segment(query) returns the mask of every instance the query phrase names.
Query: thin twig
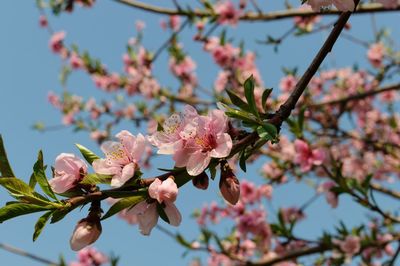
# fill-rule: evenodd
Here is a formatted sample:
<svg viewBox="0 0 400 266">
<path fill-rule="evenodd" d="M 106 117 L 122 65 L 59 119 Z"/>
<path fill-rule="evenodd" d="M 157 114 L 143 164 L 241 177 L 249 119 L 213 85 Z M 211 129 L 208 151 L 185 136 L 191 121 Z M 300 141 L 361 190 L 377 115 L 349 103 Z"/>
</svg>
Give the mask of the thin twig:
<svg viewBox="0 0 400 266">
<path fill-rule="evenodd" d="M 259 14 L 258 12 L 247 12 L 240 17 L 240 20 L 245 21 L 272 21 L 296 17 L 296 16 L 305 17 L 320 15 L 324 16 L 337 15 L 341 14 L 342 12 L 335 9 L 327 10 L 320 12 L 315 12 L 311 10 L 290 9 L 286 10 L 272 12 Z M 166 8 L 149 4 L 134 0 L 113 0 L 119 3 L 127 5 L 135 8 L 154 13 L 158 14 L 167 15 L 176 15 L 190 17 L 215 17 L 215 14 L 207 11 L 193 10 L 181 10 Z M 375 3 L 360 5 L 354 12 L 354 14 L 360 14 L 380 12 L 392 12 L 400 10 L 400 4 L 397 8 L 393 9 L 384 8 L 381 4 Z"/>
<path fill-rule="evenodd" d="M 50 266 L 60 266 L 60 264 L 47 259 L 28 252 L 18 248 L 8 245 L 9 244 L 0 243 L 0 248 L 9 252 L 25 257 Z"/>
</svg>

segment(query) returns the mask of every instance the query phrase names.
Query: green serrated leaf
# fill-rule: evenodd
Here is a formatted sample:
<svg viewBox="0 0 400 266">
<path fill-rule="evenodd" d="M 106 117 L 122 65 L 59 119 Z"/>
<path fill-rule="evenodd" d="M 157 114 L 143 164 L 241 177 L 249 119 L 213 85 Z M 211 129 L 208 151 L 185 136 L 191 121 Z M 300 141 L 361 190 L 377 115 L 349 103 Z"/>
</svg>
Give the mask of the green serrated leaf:
<svg viewBox="0 0 400 266">
<path fill-rule="evenodd" d="M 253 75 L 251 75 L 244 83 L 244 90 L 246 99 L 248 104 L 251 109 L 251 112 L 258 118 L 259 118 L 259 114 L 257 108 L 255 100 L 254 91 L 255 86 L 254 81 Z"/>
<path fill-rule="evenodd" d="M 58 209 L 53 212 L 52 215 L 50 222 L 52 224 L 53 224 L 63 219 L 68 213 L 74 209 L 75 208 L 66 208 L 64 209 Z"/>
<path fill-rule="evenodd" d="M 267 88 L 269 89 L 265 89 L 262 95 L 262 106 L 264 111 L 267 112 L 267 108 L 266 104 L 269 97 L 273 89 L 271 88 Z"/>
<path fill-rule="evenodd" d="M 0 223 L 15 217 L 41 211 L 45 210 L 49 209 L 43 206 L 40 206 L 27 203 L 12 203 L 0 208 Z"/>
<path fill-rule="evenodd" d="M 227 89 L 226 91 L 231 101 L 234 105 L 247 112 L 251 112 L 251 109 L 249 105 L 245 102 L 238 96 L 232 91 Z"/>
<path fill-rule="evenodd" d="M 93 162 L 93 161 L 101 158 L 98 156 L 90 150 L 82 145 L 78 144 L 75 144 L 80 151 L 82 155 L 91 166 Z"/>
<path fill-rule="evenodd" d="M 37 182 L 40 186 L 43 192 L 50 197 L 58 201 L 58 200 L 51 188 L 49 184 L 45 173 L 45 169 L 43 163 L 43 155 L 42 151 L 39 151 L 38 158 L 37 162 L 34 164 L 33 169 L 34 173 L 33 173 Z"/>
<path fill-rule="evenodd" d="M 104 220 L 127 208 L 133 207 L 134 206 L 140 202 L 146 199 L 147 195 L 147 192 L 141 191 L 139 191 L 137 195 L 125 198 L 123 198 L 112 205 L 105 215 L 100 220 Z"/>
<path fill-rule="evenodd" d="M 34 228 L 33 241 L 37 241 L 35 240 L 38 238 L 47 222 L 51 216 L 53 212 L 54 211 L 48 211 L 40 217 L 36 223 Z"/>
<path fill-rule="evenodd" d="M 304 119 L 306 107 L 304 105 L 300 110 L 298 118 L 298 126 L 300 130 L 300 132 L 302 132 L 304 127 Z"/>
<path fill-rule="evenodd" d="M 1 133 L 0 135 L 0 169 L 1 177 L 13 177 L 15 176 L 11 167 L 8 160 Z"/>
<path fill-rule="evenodd" d="M 87 185 L 106 184 L 110 184 L 112 176 L 110 175 L 103 175 L 94 173 L 92 174 L 88 174 L 78 183 Z"/>
</svg>

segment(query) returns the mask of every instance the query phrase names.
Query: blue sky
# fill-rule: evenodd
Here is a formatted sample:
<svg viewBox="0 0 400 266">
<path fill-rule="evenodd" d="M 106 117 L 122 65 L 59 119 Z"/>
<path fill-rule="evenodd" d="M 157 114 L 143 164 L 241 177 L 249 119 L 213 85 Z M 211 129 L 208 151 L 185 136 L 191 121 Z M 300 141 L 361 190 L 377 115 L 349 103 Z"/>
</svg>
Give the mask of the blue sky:
<svg viewBox="0 0 400 266">
<path fill-rule="evenodd" d="M 46 102 L 46 94 L 51 90 L 58 92 L 62 89 L 58 82 L 58 73 L 61 66 L 59 58 L 51 53 L 48 48 L 48 33 L 38 27 L 38 14 L 33 1 L 23 1 L 3 0 L 0 12 L 0 32 L 2 37 L 0 43 L 0 132 L 3 136 L 9 154 L 9 158 L 18 177 L 28 180 L 39 149 L 44 149 L 46 164 L 52 164 L 56 156 L 62 152 L 77 152 L 73 144 L 78 142 L 98 152 L 98 146 L 84 133 L 72 133 L 70 129 L 41 133 L 32 130 L 31 125 L 40 119 L 50 126 L 60 124 L 60 114 Z M 149 49 L 154 50 L 168 37 L 159 27 L 159 21 L 163 16 L 153 15 L 117 4 L 113 1 L 99 1 L 93 9 L 78 9 L 72 14 L 64 14 L 57 18 L 50 17 L 51 24 L 57 30 L 65 29 L 67 33 L 67 44 L 76 43 L 83 49 L 89 49 L 92 55 L 101 59 L 110 69 L 118 71 L 122 69 L 121 57 L 128 39 L 135 34 L 135 21 L 140 19 L 146 22 L 144 42 Z M 309 37 L 295 39 L 291 38 L 280 47 L 280 53 L 275 53 L 272 48 L 254 44 L 254 40 L 263 39 L 268 34 L 279 36 L 283 29 L 289 28 L 290 21 L 276 23 L 247 23 L 228 31 L 228 35 L 246 40 L 246 47 L 256 50 L 259 57 L 257 63 L 267 87 L 276 87 L 281 77 L 281 67 L 299 66 L 303 71 L 328 33 L 317 34 Z M 191 256 L 181 258 L 184 249 L 156 230 L 147 238 L 139 234 L 137 228 L 129 226 L 119 219 L 111 218 L 103 223 L 103 234 L 95 246 L 107 253 L 112 251 L 117 255 L 121 255 L 121 265 L 129 265 L 133 261 L 138 265 L 186 265 Z M 69 249 L 69 239 L 76 222 L 85 216 L 85 211 L 76 211 L 58 224 L 47 226 L 36 243 L 32 243 L 31 238 L 36 215 L 18 218 L 0 225 L 1 242 L 7 243 L 54 260 L 62 253 L 69 261 L 76 255 Z M 362 218 L 363 210 L 351 209 L 353 205 L 344 198 L 345 206 L 333 211 L 327 211 L 324 200 L 320 200 L 311 206 L 308 213 L 309 221 L 299 226 L 299 232 L 309 236 L 316 236 L 322 227 L 328 230 L 341 218 L 349 224 L 354 224 Z M 185 218 L 179 230 L 190 238 L 195 237 L 197 225 L 190 215 L 194 209 L 214 199 L 219 201 L 217 182 L 213 182 L 207 192 L 199 191 L 190 186 L 182 187 L 177 204 Z M 210 87 L 218 72 L 210 57 L 201 53 L 201 46 L 191 41 L 193 34 L 193 30 L 186 30 L 180 38 L 198 65 L 198 73 L 200 82 L 203 86 Z M 351 65 L 357 60 L 365 63 L 365 50 L 341 38 L 325 63 L 326 65 L 341 66 Z M 290 184 L 284 188 L 276 191 L 272 205 L 276 206 L 287 206 L 299 202 L 303 202 L 312 196 L 312 190 L 301 184 Z M 79 73 L 73 75 L 68 85 L 69 89 L 85 97 L 104 97 L 105 94 L 97 90 L 85 74 Z M 373 37 L 370 30 L 371 20 L 370 16 L 357 16 L 352 19 L 353 27 L 351 34 L 369 40 Z M 177 84 L 166 68 L 166 58 L 165 53 L 159 60 L 155 69 L 156 76 L 165 84 L 172 86 Z M 41 265 L 0 250 L 2 265 Z M 394 25 L 394 21 L 399 20 L 399 14 L 389 14 L 375 16 L 380 24 Z M 258 162 L 247 174 L 240 174 L 259 183 L 258 170 L 262 162 Z M 156 160 L 157 165 L 168 167 L 172 164 L 170 159 L 164 157 Z M 1 206 L 11 198 L 1 189 L 0 198 Z M 400 37 L 398 27 L 392 32 L 394 39 Z M 149 171 L 148 175 L 155 175 L 158 171 Z M 126 128 L 136 133 L 134 128 Z M 273 9 L 276 3 L 268 7 Z"/>
</svg>

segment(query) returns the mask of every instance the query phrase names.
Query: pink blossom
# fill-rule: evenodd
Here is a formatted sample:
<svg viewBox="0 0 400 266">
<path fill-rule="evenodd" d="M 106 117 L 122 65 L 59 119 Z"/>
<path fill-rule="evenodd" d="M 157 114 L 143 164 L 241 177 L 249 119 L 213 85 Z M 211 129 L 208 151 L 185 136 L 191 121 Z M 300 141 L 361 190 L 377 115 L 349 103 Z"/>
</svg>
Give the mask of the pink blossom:
<svg viewBox="0 0 400 266">
<path fill-rule="evenodd" d="M 164 211 L 168 218 L 170 224 L 174 226 L 178 226 L 181 222 L 181 215 L 179 211 L 176 207 L 174 203 L 176 199 L 178 193 L 178 189 L 176 184 L 171 177 L 164 181 L 162 181 L 157 178 L 149 187 L 149 193 L 150 197 L 154 199 L 163 204 Z M 152 229 L 157 223 L 158 219 L 157 206 L 156 202 L 148 203 L 147 201 L 143 201 L 136 205 L 132 209 L 132 213 L 136 215 L 139 226 L 140 232 L 145 235 L 149 235 Z"/>
<path fill-rule="evenodd" d="M 279 86 L 283 92 L 291 92 L 293 90 L 297 83 L 297 79 L 292 75 L 287 75 L 287 76 L 281 79 Z"/>
<path fill-rule="evenodd" d="M 358 236 L 348 235 L 344 240 L 339 242 L 339 246 L 342 251 L 351 256 L 359 252 L 361 247 L 360 240 L 360 239 Z"/>
<path fill-rule="evenodd" d="M 157 154 L 174 154 L 178 150 L 182 149 L 184 143 L 187 139 L 195 136 L 198 117 L 197 111 L 191 106 L 185 105 L 183 114 L 173 114 L 162 125 L 163 131 L 158 131 L 149 137 L 151 143 L 158 148 Z"/>
<path fill-rule="evenodd" d="M 72 262 L 68 265 L 71 266 L 92 266 L 94 265 L 99 266 L 109 261 L 107 256 L 104 254 L 96 250 L 95 248 L 91 247 L 86 247 L 78 252 L 77 256 L 78 258 L 78 262 Z"/>
<path fill-rule="evenodd" d="M 52 35 L 50 40 L 49 42 L 49 46 L 51 50 L 55 53 L 60 53 L 65 49 L 63 43 L 64 37 L 65 39 L 66 33 L 63 31 L 59 32 L 57 32 Z"/>
<path fill-rule="evenodd" d="M 65 153 L 61 153 L 63 154 L 58 155 L 55 161 L 55 165 L 54 176 L 55 177 L 48 181 L 52 189 L 56 193 L 62 193 L 76 186 L 81 179 L 87 174 L 87 166 L 85 162 L 73 154 Z"/>
<path fill-rule="evenodd" d="M 77 251 L 93 243 L 98 239 L 100 235 L 102 230 L 100 222 L 93 222 L 88 219 L 82 219 L 76 226 L 70 240 L 70 245 L 72 250 Z"/>
<path fill-rule="evenodd" d="M 179 150 L 175 153 L 174 159 L 178 167 L 182 167 L 186 166 L 187 171 L 191 176 L 196 176 L 202 173 L 208 165 L 212 157 L 213 158 L 223 158 L 228 156 L 232 148 L 232 140 L 230 136 L 227 132 L 228 128 L 228 119 L 224 112 L 220 110 L 214 110 L 207 116 L 200 116 L 197 120 L 196 136 L 188 139 L 183 149 Z"/>
<path fill-rule="evenodd" d="M 235 8 L 234 4 L 229 0 L 225 0 L 227 1 L 220 1 L 216 4 L 215 9 L 215 11 L 218 15 L 218 23 L 223 24 L 228 24 L 234 26 L 238 23 L 241 14 L 241 10 Z"/>
<path fill-rule="evenodd" d="M 369 60 L 372 65 L 376 68 L 380 68 L 382 65 L 383 60 L 385 53 L 385 46 L 381 43 L 376 43 L 371 45 L 367 53 L 368 60 Z"/>
<path fill-rule="evenodd" d="M 72 68 L 75 69 L 79 69 L 84 67 L 84 61 L 80 58 L 78 54 L 74 52 L 72 52 L 70 58 L 70 63 Z"/>
<path fill-rule="evenodd" d="M 144 29 L 146 25 L 145 22 L 144 22 L 141 20 L 137 20 L 135 24 L 136 30 L 140 32 L 144 30 L 142 29 Z"/>
<path fill-rule="evenodd" d="M 116 187 L 122 186 L 127 181 L 134 176 L 135 172 L 138 168 L 138 164 L 145 149 L 146 141 L 143 135 L 139 134 L 136 136 L 125 130 L 123 130 L 115 136 L 119 139 L 119 142 L 111 141 L 104 142 L 101 146 L 101 150 L 105 153 L 106 157 L 105 159 L 98 159 L 93 162 L 93 168 L 97 174 L 112 175 L 111 186 Z"/>
<path fill-rule="evenodd" d="M 177 31 L 179 29 L 180 25 L 180 17 L 177 15 L 173 15 L 169 17 L 169 24 L 170 28 L 174 31 Z"/>
<path fill-rule="evenodd" d="M 57 108 L 61 108 L 62 106 L 62 105 L 59 98 L 55 93 L 50 91 L 47 96 L 47 100 L 48 100 L 50 104 Z"/>
<path fill-rule="evenodd" d="M 317 165 L 317 166 L 322 164 L 325 158 L 325 156 L 324 152 L 320 149 L 311 149 L 308 144 L 304 141 L 299 139 L 296 139 L 294 145 L 295 145 L 295 149 L 297 153 L 294 159 L 295 163 L 300 165 L 302 171 L 305 172 L 309 171 L 312 167 L 313 165 Z"/>
<path fill-rule="evenodd" d="M 315 23 L 318 23 L 321 19 L 321 17 L 319 16 L 315 16 L 305 17 L 298 16 L 294 17 L 294 22 L 295 24 L 298 28 L 308 32 L 311 32 Z M 297 10 L 306 11 L 311 9 L 311 7 L 307 5 L 303 5 Z"/>
<path fill-rule="evenodd" d="M 41 15 L 39 18 L 39 23 L 40 27 L 44 28 L 48 26 L 48 21 L 46 17 L 47 16 Z"/>
<path fill-rule="evenodd" d="M 228 83 L 229 79 L 229 78 L 231 75 L 232 74 L 228 71 L 222 71 L 218 73 L 218 76 L 214 84 L 215 91 L 218 93 L 222 93 L 222 92 L 225 88 Z"/>
</svg>

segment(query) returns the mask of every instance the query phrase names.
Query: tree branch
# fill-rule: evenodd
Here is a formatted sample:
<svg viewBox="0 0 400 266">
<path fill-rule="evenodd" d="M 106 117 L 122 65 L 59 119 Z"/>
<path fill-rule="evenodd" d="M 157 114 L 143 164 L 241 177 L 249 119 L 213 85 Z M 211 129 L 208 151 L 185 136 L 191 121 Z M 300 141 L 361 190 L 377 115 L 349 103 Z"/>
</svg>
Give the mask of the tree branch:
<svg viewBox="0 0 400 266">
<path fill-rule="evenodd" d="M 277 11 L 266 13 L 252 12 L 248 12 L 244 14 L 240 17 L 240 20 L 245 21 L 272 21 L 296 17 L 308 17 L 318 15 L 327 16 L 338 15 L 342 13 L 341 11 L 331 9 L 323 12 L 315 12 L 311 10 L 288 9 L 290 10 Z M 143 3 L 139 1 L 133 0 L 113 0 L 119 3 L 123 4 L 152 13 L 166 15 L 174 15 L 190 17 L 196 16 L 197 17 L 215 17 L 215 15 L 210 12 L 198 10 L 189 11 L 185 10 L 172 9 Z M 376 3 L 367 4 L 361 5 L 355 10 L 354 14 L 360 14 L 380 12 L 392 12 L 400 10 L 400 5 L 394 9 L 389 9 L 385 8 L 380 4 Z"/>
<path fill-rule="evenodd" d="M 310 105 L 309 108 L 316 108 L 328 105 L 345 104 L 351 101 L 364 99 L 365 98 L 376 95 L 382 93 L 395 90 L 400 90 L 400 84 L 392 84 L 394 85 L 389 85 L 381 88 L 353 95 L 335 100 L 318 103 Z"/>
<path fill-rule="evenodd" d="M 283 121 L 287 119 L 290 115 L 296 104 L 306 88 L 311 79 L 315 74 L 323 61 L 328 54 L 329 54 L 352 13 L 350 12 L 343 12 L 340 16 L 333 29 L 323 45 L 301 78 L 285 103 L 280 106 L 279 110 L 275 113 L 274 117 L 269 121 L 276 126 L 279 131 Z M 355 0 L 356 7 L 360 0 Z"/>
<path fill-rule="evenodd" d="M 38 262 L 45 264 L 49 266 L 60 266 L 60 264 L 52 261 L 45 258 L 40 257 L 36 255 L 23 250 L 9 245 L 8 244 L 0 243 L 0 248 L 12 253 L 15 254 L 25 257 L 29 258 Z"/>
</svg>

